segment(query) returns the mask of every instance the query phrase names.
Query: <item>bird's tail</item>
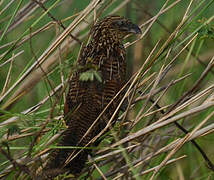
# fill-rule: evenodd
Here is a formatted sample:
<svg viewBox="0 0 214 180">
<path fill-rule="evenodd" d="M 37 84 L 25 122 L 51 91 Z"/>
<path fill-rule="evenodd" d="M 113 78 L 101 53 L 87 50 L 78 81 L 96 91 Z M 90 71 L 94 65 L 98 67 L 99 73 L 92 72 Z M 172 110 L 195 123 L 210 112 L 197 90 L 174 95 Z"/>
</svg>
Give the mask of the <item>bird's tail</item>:
<svg viewBox="0 0 214 180">
<path fill-rule="evenodd" d="M 47 164 L 46 165 L 43 170 L 43 176 L 50 178 L 48 179 L 55 177 L 60 174 L 67 172 L 71 173 L 75 176 L 77 176 L 81 171 L 84 167 L 86 160 L 87 162 L 87 157 L 90 152 L 90 150 L 83 149 L 79 148 L 79 149 L 75 148 L 76 146 L 81 147 L 83 147 L 85 143 L 80 143 L 78 145 L 79 140 L 78 135 L 79 137 L 79 133 L 72 128 L 68 128 L 63 134 L 58 146 L 65 146 L 63 147 L 70 146 L 67 148 L 62 148 L 56 149 L 50 153 Z M 67 163 L 68 157 L 69 159 L 73 159 L 71 161 Z M 83 142 L 86 142 L 86 140 L 83 140 Z M 78 155 L 75 154 L 79 153 L 78 154 Z"/>
</svg>

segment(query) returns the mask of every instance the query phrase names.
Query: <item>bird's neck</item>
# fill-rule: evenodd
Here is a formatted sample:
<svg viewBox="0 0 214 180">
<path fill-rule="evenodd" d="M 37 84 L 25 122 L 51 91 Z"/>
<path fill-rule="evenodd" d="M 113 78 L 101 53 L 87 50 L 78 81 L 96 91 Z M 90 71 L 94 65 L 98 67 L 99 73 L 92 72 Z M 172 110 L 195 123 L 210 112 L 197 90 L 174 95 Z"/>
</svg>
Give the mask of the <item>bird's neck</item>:
<svg viewBox="0 0 214 180">
<path fill-rule="evenodd" d="M 110 41 L 113 39 L 109 39 L 103 38 L 98 41 L 96 40 L 97 41 L 92 41 L 91 44 L 93 48 L 93 51 L 96 52 L 97 55 L 102 55 L 108 58 L 111 57 L 113 57 L 124 56 L 125 52 L 124 47 L 122 43 L 123 42 L 115 41 Z"/>
<path fill-rule="evenodd" d="M 92 42 L 93 44 L 98 46 L 100 47 L 109 48 L 107 47 L 113 48 L 117 46 L 121 46 L 122 44 L 122 39 L 117 32 L 112 30 L 112 29 L 105 28 L 101 28 L 93 32 L 92 37 Z"/>
<path fill-rule="evenodd" d="M 94 49 L 96 53 L 102 52 L 102 54 L 106 54 L 108 57 L 110 52 L 111 53 L 115 54 L 120 49 L 124 49 L 123 42 L 122 44 L 122 39 L 118 38 L 117 35 L 111 32 L 106 31 L 99 34 L 96 34 L 96 36 L 93 36 L 90 43 Z"/>
</svg>

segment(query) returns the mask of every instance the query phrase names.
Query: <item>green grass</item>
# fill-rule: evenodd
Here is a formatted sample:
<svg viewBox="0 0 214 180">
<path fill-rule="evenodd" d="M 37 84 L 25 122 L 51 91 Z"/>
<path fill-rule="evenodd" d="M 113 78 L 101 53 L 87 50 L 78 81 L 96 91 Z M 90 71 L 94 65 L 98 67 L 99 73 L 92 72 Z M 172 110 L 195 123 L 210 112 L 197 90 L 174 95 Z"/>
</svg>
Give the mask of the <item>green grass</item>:
<svg viewBox="0 0 214 180">
<path fill-rule="evenodd" d="M 143 33 L 147 32 L 141 37 L 128 37 L 124 42 L 133 42 L 138 39 L 138 41 L 127 48 L 128 79 L 141 68 L 141 72 L 133 77 L 137 79 L 127 94 L 133 94 L 132 104 L 126 111 L 127 117 L 123 119 L 123 112 L 120 119 L 98 147 L 93 149 L 92 160 L 86 164 L 93 167 L 94 161 L 99 169 L 94 168 L 93 172 L 89 174 L 88 179 L 97 179 L 101 178 L 100 170 L 107 179 L 115 179 L 118 175 L 118 179 L 129 178 L 150 180 L 153 174 L 155 179 L 198 179 L 212 179 L 214 173 L 207 166 L 205 160 L 193 144 L 188 142 L 181 146 L 170 159 L 186 155 L 186 157 L 161 167 L 155 175 L 153 170 L 145 174 L 144 172 L 161 164 L 173 148 L 167 150 L 163 148 L 179 138 L 185 138 L 185 134 L 172 123 L 168 123 L 164 126 L 153 130 L 148 129 L 160 124 L 159 120 L 163 118 L 165 122 L 182 114 L 191 112 L 195 108 L 202 108 L 192 114 L 178 118 L 177 122 L 191 132 L 195 128 L 214 111 L 214 104 L 210 107 L 203 107 L 213 102 L 213 87 L 207 88 L 214 85 L 214 68 L 209 68 L 204 76 L 203 72 L 208 68 L 214 53 L 214 25 L 213 0 L 193 1 L 188 10 L 190 1 L 169 1 L 164 8 L 171 7 L 162 13 L 151 25 L 149 20 L 157 15 L 166 1 L 156 1 L 134 0 L 122 5 L 124 0 L 105 0 L 96 6 L 96 14 L 103 17 L 113 12 L 131 19 L 134 22 L 142 26 Z M 47 14 L 49 13 L 67 27 L 78 18 L 79 14 L 85 10 L 91 1 L 59 1 L 49 1 L 43 4 L 48 12 L 39 7 L 28 16 L 24 13 L 20 15 L 20 10 L 33 1 L 27 0 L 14 1 L 11 5 L 9 0 L 0 1 L 0 114 L 0 172 L 4 172 L 11 164 L 9 157 L 17 160 L 22 158 L 28 154 L 32 145 L 33 145 L 29 163 L 23 163 L 29 168 L 39 166 L 38 158 L 40 153 L 48 148 L 55 147 L 57 141 L 48 143 L 54 135 L 66 128 L 62 119 L 64 105 L 63 88 L 55 89 L 60 83 L 67 91 L 67 85 L 66 81 L 71 71 L 75 71 L 75 63 L 81 46 L 67 34 L 66 38 L 59 39 L 57 47 L 53 44 L 58 37 L 66 31 Z M 205 131 L 204 137 L 200 132 L 203 128 L 213 126 L 213 115 L 198 131 L 195 140 L 209 159 L 214 163 L 213 149 L 214 127 Z M 87 43 L 87 36 L 93 20 L 93 8 L 86 16 L 85 20 L 75 26 L 71 33 L 83 42 Z M 21 178 L 30 179 L 30 175 L 18 168 L 9 170 L 6 179 Z M 157 102 L 160 107 L 169 106 L 164 110 L 165 114 L 159 111 L 155 112 L 158 108 L 148 97 Z M 17 26 L 12 26 L 18 17 L 23 18 Z M 172 82 L 190 73 L 189 76 L 174 84 Z M 162 89 L 159 93 L 153 94 L 153 91 L 165 86 L 168 89 Z M 194 99 L 200 92 L 207 90 L 200 98 Z M 44 63 L 40 66 L 36 63 L 39 59 Z M 49 50 L 49 54 L 43 58 L 43 53 Z M 86 167 L 83 177 L 89 171 Z M 180 98 L 184 99 L 180 103 L 176 104 Z M 11 59 L 6 65 L 2 64 Z M 167 113 L 172 113 L 168 118 Z M 163 152 L 157 153 L 162 148 Z M 8 4 L 8 8 L 2 11 Z M 183 17 L 187 11 L 187 17 Z M 202 81 L 196 82 L 202 77 Z M 48 123 L 43 129 L 44 123 Z M 22 53 L 16 57 L 18 52 Z M 189 99 L 189 104 L 185 104 Z M 36 141 L 32 144 L 36 136 Z M 159 40 L 159 44 L 155 46 Z M 6 152 L 9 156 L 5 156 Z"/>
</svg>

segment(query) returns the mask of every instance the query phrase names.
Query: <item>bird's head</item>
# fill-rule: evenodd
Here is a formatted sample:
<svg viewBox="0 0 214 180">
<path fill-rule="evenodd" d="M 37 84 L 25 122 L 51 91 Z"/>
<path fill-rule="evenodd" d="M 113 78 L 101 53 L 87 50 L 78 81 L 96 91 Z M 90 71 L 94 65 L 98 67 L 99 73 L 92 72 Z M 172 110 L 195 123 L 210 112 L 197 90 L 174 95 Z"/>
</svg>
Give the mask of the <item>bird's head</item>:
<svg viewBox="0 0 214 180">
<path fill-rule="evenodd" d="M 98 36 L 98 37 L 107 38 L 114 38 L 112 39 L 117 40 L 121 41 L 126 35 L 131 34 L 141 34 L 141 30 L 137 25 L 133 23 L 129 20 L 123 17 L 117 16 L 107 16 L 102 20 L 96 23 L 92 29 L 92 37 L 95 38 Z"/>
</svg>

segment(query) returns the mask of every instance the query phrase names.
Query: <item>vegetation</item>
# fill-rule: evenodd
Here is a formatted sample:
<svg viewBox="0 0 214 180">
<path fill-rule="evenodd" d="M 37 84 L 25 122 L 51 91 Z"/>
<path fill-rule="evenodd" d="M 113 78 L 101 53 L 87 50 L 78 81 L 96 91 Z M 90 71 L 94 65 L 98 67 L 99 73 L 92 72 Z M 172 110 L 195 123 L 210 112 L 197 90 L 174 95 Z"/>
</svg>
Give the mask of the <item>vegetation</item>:
<svg viewBox="0 0 214 180">
<path fill-rule="evenodd" d="M 64 148 L 56 146 L 57 138 L 66 127 L 63 121 L 63 109 L 68 79 L 70 75 L 77 67 L 75 63 L 82 45 L 87 43 L 89 30 L 94 21 L 109 14 L 116 14 L 129 18 L 141 27 L 143 34 L 137 37 L 126 37 L 126 41 L 128 68 L 126 93 L 120 105 L 124 101 L 128 102 L 121 112 L 119 120 L 109 133 L 101 135 L 105 137 L 99 146 L 95 148 L 81 177 L 88 179 L 194 179 L 212 179 L 214 175 L 214 155 L 213 151 L 214 143 L 214 67 L 214 12 L 214 0 L 175 0 L 171 1 L 127 0 L 87 0 L 81 1 L 73 0 L 31 0 L 1 0 L 0 5 L 0 126 L 0 178 L 13 179 L 33 179 L 36 168 L 45 160 L 49 148 Z M 90 78 L 91 74 L 84 74 L 85 79 Z M 95 71 L 92 77 L 99 78 Z"/>
</svg>

